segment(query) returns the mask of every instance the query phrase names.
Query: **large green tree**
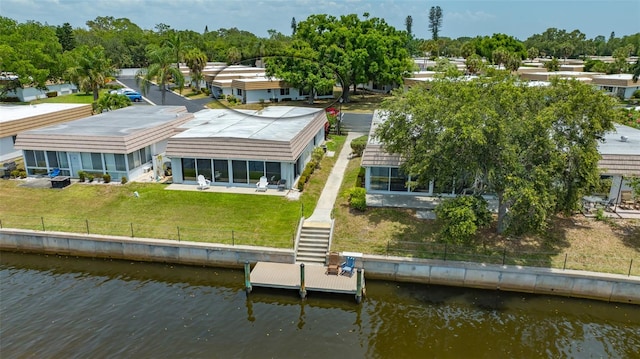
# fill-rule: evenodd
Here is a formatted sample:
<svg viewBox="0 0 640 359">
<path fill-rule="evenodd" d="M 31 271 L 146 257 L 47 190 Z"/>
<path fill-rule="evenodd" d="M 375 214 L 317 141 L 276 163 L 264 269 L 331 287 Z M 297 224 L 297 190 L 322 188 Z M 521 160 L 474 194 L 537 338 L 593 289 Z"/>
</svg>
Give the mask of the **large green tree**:
<svg viewBox="0 0 640 359">
<path fill-rule="evenodd" d="M 466 82 L 461 81 L 439 80 L 429 83 L 429 88 L 417 86 L 406 92 L 399 92 L 383 104 L 389 118 L 379 126 L 376 133 L 388 152 L 399 154 L 404 158 L 403 171 L 410 174 L 423 184 L 435 179 L 436 186 L 457 181 L 457 188 L 474 187 L 477 193 L 491 192 L 496 195 L 499 203 L 498 232 L 520 233 L 544 229 L 550 215 L 559 212 L 570 212 L 577 207 L 580 196 L 596 185 L 599 177 L 597 144 L 607 130 L 612 130 L 612 121 L 618 114 L 613 108 L 614 100 L 588 85 L 573 81 L 554 81 L 550 87 L 530 87 L 509 76 L 480 79 Z"/>
<path fill-rule="evenodd" d="M 266 59 L 266 75 L 272 77 L 280 78 L 290 85 L 303 90 L 309 94 L 308 100 L 311 105 L 317 93 L 331 92 L 336 81 L 336 77 L 331 66 L 325 62 L 319 61 L 318 53 L 310 47 L 308 43 L 300 40 L 295 40 L 285 51 L 284 55 L 270 57 Z"/>
<path fill-rule="evenodd" d="M 355 94 L 357 84 L 366 83 L 370 81 L 387 84 L 402 83 L 403 75 L 414 68 L 406 48 L 407 36 L 405 32 L 397 30 L 380 18 L 368 18 L 363 21 L 354 14 L 343 16 L 339 18 L 323 14 L 313 15 L 298 24 L 297 30 L 293 39 L 306 42 L 313 51 L 315 58 L 309 59 L 323 64 L 329 64 L 333 69 L 343 87 L 343 97 L 345 101 L 349 100 L 349 89 L 352 85 Z"/>
<path fill-rule="evenodd" d="M 62 78 L 64 67 L 60 59 L 62 48 L 56 35 L 54 27 L 43 25 L 37 22 L 18 23 L 10 18 L 0 17 L 0 72 L 9 73 L 8 80 L 0 82 L 0 98 L 4 97 L 9 91 L 26 86 L 45 89 L 47 82 L 55 82 Z"/>
<path fill-rule="evenodd" d="M 159 37 L 150 31 L 144 31 L 138 26 L 126 18 L 115 18 L 111 16 L 97 18 L 86 22 L 87 29 L 78 29 L 74 30 L 74 35 L 77 46 L 84 45 L 91 47 L 99 45 L 105 49 L 105 53 L 113 65 L 118 68 L 143 67 L 147 64 L 145 49 L 148 44 L 160 42 Z"/>
<path fill-rule="evenodd" d="M 162 105 L 165 105 L 167 86 L 173 81 L 181 90 L 184 85 L 184 77 L 180 70 L 171 65 L 175 54 L 172 48 L 166 47 L 159 47 L 154 45 L 150 45 L 147 54 L 150 64 L 148 68 L 144 68 L 139 71 L 136 76 L 136 80 L 138 83 L 142 82 L 141 90 L 146 95 L 152 82 L 156 82 L 161 90 Z"/>
<path fill-rule="evenodd" d="M 104 88 L 110 77 L 115 76 L 115 69 L 105 54 L 104 50 L 100 45 L 92 48 L 83 45 L 67 53 L 70 60 L 71 66 L 67 71 L 67 78 L 81 89 L 93 93 L 94 102 L 98 100 L 100 88 Z"/>
</svg>

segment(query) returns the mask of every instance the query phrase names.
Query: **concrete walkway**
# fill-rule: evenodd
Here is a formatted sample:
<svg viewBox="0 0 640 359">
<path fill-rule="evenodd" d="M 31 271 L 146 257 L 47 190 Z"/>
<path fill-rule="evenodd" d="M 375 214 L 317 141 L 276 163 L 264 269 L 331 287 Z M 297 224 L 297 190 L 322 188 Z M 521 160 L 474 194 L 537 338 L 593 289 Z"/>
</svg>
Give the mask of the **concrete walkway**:
<svg viewBox="0 0 640 359">
<path fill-rule="evenodd" d="M 305 222 L 331 222 L 332 218 L 331 214 L 345 173 L 351 151 L 350 144 L 352 140 L 363 135 L 363 133 L 349 132 L 344 145 L 334 166 L 329 176 L 321 194 L 316 207 L 313 213 Z"/>
</svg>

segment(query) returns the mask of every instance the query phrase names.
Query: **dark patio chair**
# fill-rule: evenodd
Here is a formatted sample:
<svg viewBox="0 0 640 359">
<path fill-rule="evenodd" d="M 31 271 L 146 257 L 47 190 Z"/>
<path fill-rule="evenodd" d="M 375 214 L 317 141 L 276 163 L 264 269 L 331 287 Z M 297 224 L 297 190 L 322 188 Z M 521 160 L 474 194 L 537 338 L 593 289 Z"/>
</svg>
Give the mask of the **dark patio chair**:
<svg viewBox="0 0 640 359">
<path fill-rule="evenodd" d="M 339 253 L 335 252 L 330 252 L 327 270 L 326 274 L 330 274 L 337 275 L 339 274 L 340 264 L 340 257 Z"/>
<path fill-rule="evenodd" d="M 284 179 L 279 179 L 277 187 L 278 187 L 278 191 L 284 191 L 286 188 L 286 180 Z"/>
</svg>

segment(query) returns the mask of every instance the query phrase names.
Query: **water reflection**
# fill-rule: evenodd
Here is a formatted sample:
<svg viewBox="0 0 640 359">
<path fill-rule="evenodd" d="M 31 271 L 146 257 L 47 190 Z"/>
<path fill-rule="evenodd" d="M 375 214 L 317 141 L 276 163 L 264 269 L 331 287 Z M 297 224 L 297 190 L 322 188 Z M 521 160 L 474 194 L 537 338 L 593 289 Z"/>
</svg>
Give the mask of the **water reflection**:
<svg viewBox="0 0 640 359">
<path fill-rule="evenodd" d="M 563 298 L 367 280 L 367 295 L 359 306 L 352 296 L 310 292 L 306 300 L 301 300 L 297 292 L 256 288 L 248 297 L 243 290 L 244 276 L 242 270 L 234 270 L 106 260 L 26 255 L 2 252 L 0 258 L 0 279 L 2 294 L 0 305 L 2 357 L 89 357 L 102 356 L 127 357 L 321 357 L 330 352 L 340 356 L 360 358 L 487 357 L 590 357 L 635 358 L 640 350 L 640 309 L 635 306 Z"/>
</svg>

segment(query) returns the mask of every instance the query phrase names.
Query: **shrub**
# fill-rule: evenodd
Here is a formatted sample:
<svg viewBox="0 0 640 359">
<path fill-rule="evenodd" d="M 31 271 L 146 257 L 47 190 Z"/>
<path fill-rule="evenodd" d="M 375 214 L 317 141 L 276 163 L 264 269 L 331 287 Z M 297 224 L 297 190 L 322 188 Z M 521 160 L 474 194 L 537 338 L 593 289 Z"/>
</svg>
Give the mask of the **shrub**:
<svg viewBox="0 0 640 359">
<path fill-rule="evenodd" d="M 437 206 L 435 210 L 438 220 L 442 222 L 442 226 L 439 235 L 441 240 L 451 243 L 469 243 L 479 228 L 488 226 L 491 221 L 491 214 L 488 209 L 488 204 L 481 196 L 461 196 L 456 198 L 443 201 Z"/>
<path fill-rule="evenodd" d="M 348 190 L 348 200 L 350 207 L 363 212 L 365 211 L 367 206 L 366 203 L 366 189 L 359 187 L 354 187 Z"/>
<path fill-rule="evenodd" d="M 88 173 L 87 178 L 90 183 L 93 182 L 94 178 L 95 178 L 93 174 L 89 174 Z"/>
<path fill-rule="evenodd" d="M 27 176 L 26 171 L 21 169 L 17 169 L 10 172 L 10 176 L 14 178 L 26 178 Z"/>
<path fill-rule="evenodd" d="M 356 180 L 355 187 L 364 187 L 365 175 L 365 168 L 361 166 Z"/>
<path fill-rule="evenodd" d="M 79 180 L 80 182 L 84 182 L 85 181 L 86 173 L 87 172 L 81 171 L 78 172 Z"/>
<path fill-rule="evenodd" d="M 362 156 L 364 150 L 367 144 L 368 136 L 365 135 L 354 139 L 352 140 L 350 145 L 353 153 L 357 155 L 358 157 Z"/>
<path fill-rule="evenodd" d="M 324 149 L 320 147 L 317 147 L 313 150 L 312 155 L 312 161 L 316 163 L 317 164 L 319 164 L 322 159 L 324 155 L 325 151 Z"/>
<path fill-rule="evenodd" d="M 111 181 L 111 175 L 107 173 L 106 173 L 102 176 L 104 183 L 110 183 Z"/>
<path fill-rule="evenodd" d="M 121 184 L 123 184 L 123 185 L 127 183 L 128 181 L 126 176 L 123 176 L 121 179 Z"/>
<path fill-rule="evenodd" d="M 298 181 L 297 186 L 298 190 L 302 192 L 304 188 L 304 186 L 308 178 L 306 176 L 302 175 L 301 175 Z"/>
</svg>

